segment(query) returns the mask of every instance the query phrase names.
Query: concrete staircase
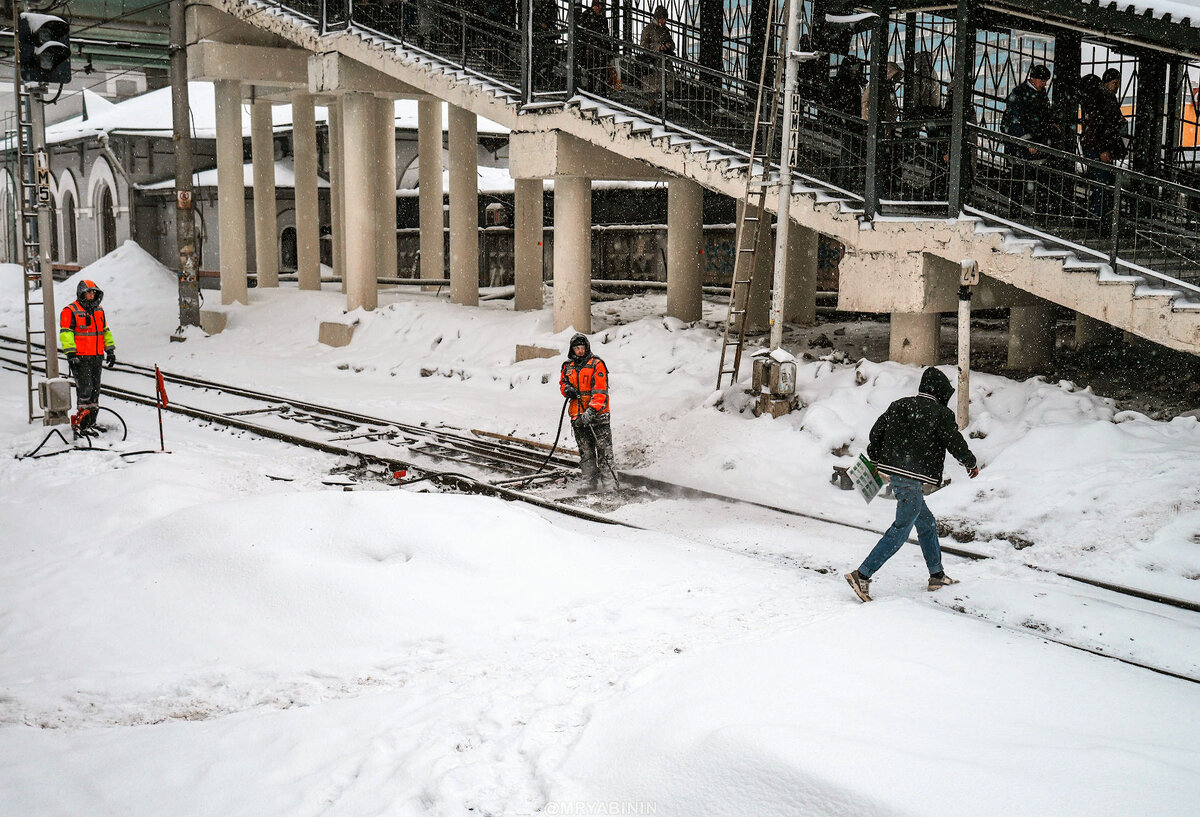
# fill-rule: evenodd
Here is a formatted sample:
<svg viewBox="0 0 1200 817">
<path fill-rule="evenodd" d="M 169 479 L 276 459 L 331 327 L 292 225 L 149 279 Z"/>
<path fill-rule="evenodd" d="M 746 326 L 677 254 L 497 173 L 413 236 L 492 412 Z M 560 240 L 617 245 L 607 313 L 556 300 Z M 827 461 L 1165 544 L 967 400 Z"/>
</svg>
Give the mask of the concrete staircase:
<svg viewBox="0 0 1200 817">
<path fill-rule="evenodd" d="M 788 210 L 793 221 L 841 241 L 848 251 L 842 265 L 839 306 L 856 311 L 923 312 L 952 310 L 958 284 L 945 273 L 965 258 L 976 259 L 983 275 L 1003 285 L 1077 311 L 1173 349 L 1200 354 L 1200 291 L 1162 281 L 1144 272 L 1112 269 L 1108 262 L 1082 247 L 1065 246 L 1053 237 L 1033 235 L 1028 229 L 976 214 L 954 219 L 894 217 L 864 221 L 860 202 L 815 180 L 799 177 Z M 509 87 L 355 27 L 321 37 L 309 21 L 255 0 L 204 0 L 205 4 L 312 53 L 336 51 L 412 87 L 518 131 L 566 133 L 667 174 L 690 178 L 708 189 L 739 199 L 744 195 L 748 159 L 715 145 L 612 104 L 580 96 L 563 103 L 520 108 L 518 95 Z M 769 197 L 772 211 L 778 197 Z"/>
</svg>

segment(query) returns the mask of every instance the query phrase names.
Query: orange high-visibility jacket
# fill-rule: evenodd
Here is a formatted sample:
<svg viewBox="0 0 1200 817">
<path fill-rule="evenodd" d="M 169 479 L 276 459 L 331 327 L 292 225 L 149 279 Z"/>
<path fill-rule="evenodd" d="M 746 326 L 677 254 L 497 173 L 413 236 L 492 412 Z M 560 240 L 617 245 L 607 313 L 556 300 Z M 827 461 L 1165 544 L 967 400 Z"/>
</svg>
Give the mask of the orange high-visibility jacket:
<svg viewBox="0 0 1200 817">
<path fill-rule="evenodd" d="M 593 408 L 599 414 L 609 414 L 608 381 L 607 367 L 601 359 L 590 354 L 583 362 L 568 360 L 563 363 L 560 378 L 560 391 L 565 397 L 566 388 L 571 385 L 580 392 L 580 398 L 570 400 L 568 410 L 571 418 L 576 419 L 586 408 Z"/>
<path fill-rule="evenodd" d="M 95 355 L 100 356 L 104 355 L 106 350 L 115 348 L 112 335 L 107 325 L 103 309 L 97 307 L 92 311 L 86 310 L 78 300 L 63 308 L 60 314 L 60 338 L 64 352 L 72 351 L 81 356 Z"/>
</svg>

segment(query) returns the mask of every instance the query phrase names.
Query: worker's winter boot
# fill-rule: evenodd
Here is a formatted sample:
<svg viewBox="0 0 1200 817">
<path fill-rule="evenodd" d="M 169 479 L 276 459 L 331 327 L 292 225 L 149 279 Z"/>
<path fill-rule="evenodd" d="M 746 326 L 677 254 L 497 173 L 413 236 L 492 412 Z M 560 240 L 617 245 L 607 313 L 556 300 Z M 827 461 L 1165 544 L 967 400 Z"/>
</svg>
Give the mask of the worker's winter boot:
<svg viewBox="0 0 1200 817">
<path fill-rule="evenodd" d="M 951 578 L 943 573 L 931 575 L 929 579 L 927 589 L 930 591 L 934 591 L 942 587 L 959 583 L 959 581 Z"/>
<path fill-rule="evenodd" d="M 871 599 L 869 592 L 870 579 L 862 577 L 858 570 L 855 570 L 850 573 L 845 574 L 845 578 L 859 598 L 864 602 L 869 602 Z"/>
</svg>

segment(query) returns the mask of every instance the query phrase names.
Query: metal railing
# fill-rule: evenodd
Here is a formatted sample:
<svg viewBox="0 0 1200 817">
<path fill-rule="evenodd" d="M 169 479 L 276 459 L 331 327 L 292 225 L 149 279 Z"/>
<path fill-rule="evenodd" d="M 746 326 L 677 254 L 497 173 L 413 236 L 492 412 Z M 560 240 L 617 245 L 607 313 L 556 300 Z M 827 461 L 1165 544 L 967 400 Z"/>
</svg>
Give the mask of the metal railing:
<svg viewBox="0 0 1200 817">
<path fill-rule="evenodd" d="M 868 204 L 867 212 L 952 216 L 949 190 L 957 180 L 964 207 L 996 217 L 1045 238 L 1105 258 L 1114 267 L 1132 267 L 1200 295 L 1200 191 L 1187 173 L 1168 180 L 1013 138 L 966 122 L 962 169 L 952 167 L 951 122 L 945 118 L 879 122 L 875 150 L 869 150 L 867 121 L 830 106 L 825 70 L 817 70 L 814 82 L 803 84 L 794 119 L 793 163 L 801 177 Z M 586 96 L 745 158 L 750 148 L 757 83 L 704 66 L 694 59 L 693 29 L 672 24 L 676 55 L 647 51 L 630 40 L 647 22 L 640 13 L 624 18 L 624 38 L 607 36 L 585 26 L 583 6 L 566 0 L 515 0 L 453 4 L 436 0 L 271 0 L 315 22 L 322 32 L 357 26 L 491 81 L 524 108 Z M 722 52 L 745 48 L 744 32 L 722 41 Z M 865 189 L 868 177 L 876 180 L 873 191 Z"/>
<path fill-rule="evenodd" d="M 1122 266 L 1136 267 L 1171 284 L 1183 284 L 1187 290 L 1200 295 L 1200 190 L 1133 170 L 976 127 L 967 128 L 975 148 L 967 201 L 973 208 L 1050 235 L 1065 242 L 1090 250 L 1092 255 L 1105 258 L 1115 270 Z"/>
</svg>

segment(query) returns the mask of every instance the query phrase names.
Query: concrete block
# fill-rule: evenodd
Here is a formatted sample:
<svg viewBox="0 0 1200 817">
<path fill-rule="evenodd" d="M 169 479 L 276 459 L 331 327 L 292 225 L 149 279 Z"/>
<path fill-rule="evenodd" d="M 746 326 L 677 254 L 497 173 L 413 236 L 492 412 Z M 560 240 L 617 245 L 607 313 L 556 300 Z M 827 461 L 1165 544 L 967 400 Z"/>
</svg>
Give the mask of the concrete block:
<svg viewBox="0 0 1200 817">
<path fill-rule="evenodd" d="M 552 358 L 557 357 L 563 353 L 556 349 L 531 345 L 522 345 L 518 344 L 516 347 L 516 362 L 521 362 L 525 360 L 539 358 Z"/>
<path fill-rule="evenodd" d="M 200 324 L 203 331 L 208 335 L 213 335 L 221 333 L 226 327 L 227 317 L 227 313 L 211 310 L 200 310 Z"/>
<path fill-rule="evenodd" d="M 356 324 L 352 323 L 328 322 L 321 322 L 319 329 L 319 342 L 332 347 L 342 347 L 348 345 L 352 339 Z"/>
</svg>

